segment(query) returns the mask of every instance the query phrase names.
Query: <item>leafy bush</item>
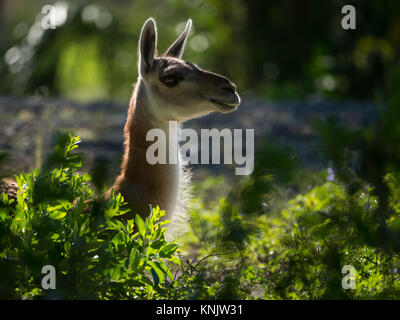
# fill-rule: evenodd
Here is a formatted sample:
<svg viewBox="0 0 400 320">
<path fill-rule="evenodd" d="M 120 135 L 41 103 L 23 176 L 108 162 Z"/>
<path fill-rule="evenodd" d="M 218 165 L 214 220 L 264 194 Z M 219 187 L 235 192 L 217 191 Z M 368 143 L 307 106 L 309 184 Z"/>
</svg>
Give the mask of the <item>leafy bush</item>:
<svg viewBox="0 0 400 320">
<path fill-rule="evenodd" d="M 195 186 L 187 231 L 179 240 L 181 244 L 179 260 L 175 255 L 179 243 L 165 239 L 165 221 L 159 221 L 164 213 L 158 208 L 152 209 L 150 217 L 144 221 L 137 215 L 135 221 L 119 219 L 125 212 L 123 198 L 112 193 L 108 200 L 102 194 L 104 183 L 100 169 L 94 170 L 95 193 L 89 186 L 89 174 L 79 175 L 81 160 L 74 151 L 80 139 L 70 136 L 60 135 L 57 146 L 47 159 L 42 170 L 17 176 L 19 190 L 17 202 L 0 195 L 0 298 L 47 298 L 148 299 L 152 298 L 181 299 L 400 299 L 400 155 L 399 142 L 400 94 L 384 96 L 375 126 L 355 130 L 342 127 L 336 118 L 314 124 L 321 141 L 321 150 L 329 162 L 329 168 L 320 172 L 300 169 L 291 151 L 265 144 L 256 157 L 253 175 L 234 183 L 215 176 Z M 57 271 L 57 290 L 43 290 L 40 286 L 42 265 L 53 265 Z M 349 271 L 342 272 L 344 266 L 353 266 L 355 271 L 355 288 L 344 288 L 342 284 Z M 400 82 L 400 68 L 396 68 L 388 82 L 389 93 L 394 93 Z"/>
<path fill-rule="evenodd" d="M 207 199 L 201 195 L 212 194 L 212 189 L 226 189 L 229 184 L 214 178 L 199 186 L 195 193 L 203 197 L 194 199 L 191 213 L 191 231 L 187 233 L 183 249 L 193 254 L 195 261 L 207 257 L 196 270 L 197 281 L 208 286 L 201 297 L 211 298 L 252 299 L 256 298 L 275 299 L 400 299 L 400 151 L 399 147 L 400 133 L 398 122 L 400 115 L 400 97 L 395 90 L 400 82 L 400 69 L 396 68 L 387 82 L 388 90 L 379 104 L 379 115 L 374 126 L 357 130 L 341 127 L 336 117 L 314 124 L 321 143 L 321 150 L 331 164 L 327 170 L 317 173 L 299 168 L 291 154 L 285 150 L 264 144 L 264 149 L 256 157 L 257 162 L 253 174 L 231 188 L 225 197 Z M 349 271 L 342 272 L 344 266 L 353 266 L 355 271 L 355 288 L 345 289 L 342 284 Z"/>
<path fill-rule="evenodd" d="M 28 174 L 22 173 L 16 177 L 19 189 L 17 202 L 8 198 L 6 194 L 0 195 L 0 271 L 2 278 L 0 282 L 0 297 L 22 299 L 42 298 L 55 299 L 106 299 L 151 298 L 157 296 L 167 278 L 173 278 L 169 265 L 181 263 L 174 254 L 178 248 L 177 242 L 168 242 L 165 238 L 165 225 L 169 221 L 159 221 L 166 212 L 154 207 L 145 222 L 138 214 L 134 220 L 117 219 L 126 212 L 123 196 L 112 193 L 109 199 L 95 194 L 89 186 L 90 176 L 86 174 L 82 175 L 77 172 L 81 165 L 80 156 L 72 151 L 78 147 L 79 138 L 68 135 L 59 135 L 57 146 L 49 156 L 42 171 L 37 170 Z M 56 271 L 56 290 L 43 290 L 41 284 L 43 276 L 41 268 L 45 265 L 53 265 Z"/>
<path fill-rule="evenodd" d="M 352 169 L 347 159 L 349 148 L 365 148 L 375 143 L 375 135 L 367 135 L 363 132 L 348 134 L 337 132 L 343 130 L 329 122 L 317 126 L 323 133 L 323 141 L 329 155 L 330 137 L 346 136 L 352 139 L 335 140 L 332 168 L 327 172 L 300 171 L 295 160 L 286 150 L 266 145 L 264 150 L 258 155 L 253 174 L 232 187 L 223 198 L 216 190 L 227 190 L 228 183 L 221 177 L 214 177 L 194 186 L 195 197 L 189 210 L 190 220 L 186 234 L 181 239 L 181 256 L 177 258 L 178 243 L 167 241 L 165 225 L 168 221 L 159 221 L 165 213 L 157 207 L 145 221 L 138 214 L 134 220 L 119 219 L 126 212 L 123 196 L 111 193 L 108 200 L 97 186 L 98 194 L 88 185 L 92 178 L 87 174 L 80 175 L 81 159 L 75 151 L 80 140 L 76 137 L 61 135 L 54 150 L 48 157 L 42 169 L 28 174 L 22 173 L 16 177 L 19 187 L 17 202 L 4 194 L 0 196 L 0 297 L 20 299 L 54 298 L 73 299 L 257 299 L 396 299 L 400 297 L 400 174 L 391 152 L 379 172 L 388 172 L 379 179 L 367 169 Z M 44 290 L 41 285 L 43 265 L 53 265 L 57 271 L 56 290 Z M 353 266 L 356 270 L 355 289 L 344 289 L 342 268 L 347 265 Z M 360 150 L 360 158 L 377 159 L 372 152 L 366 155 Z M 369 163 L 370 168 L 379 168 L 383 158 L 378 158 L 377 163 Z"/>
<path fill-rule="evenodd" d="M 373 193 L 374 188 L 364 183 L 356 193 L 347 189 L 345 184 L 337 180 L 325 182 L 292 198 L 288 198 L 281 208 L 274 207 L 266 212 L 250 219 L 227 198 L 221 200 L 219 204 L 211 201 L 210 207 L 200 199 L 196 199 L 191 214 L 192 218 L 191 231 L 186 235 L 184 249 L 194 255 L 194 262 L 188 261 L 186 269 L 193 269 L 191 281 L 203 284 L 196 297 L 208 298 L 251 299 L 258 298 L 273 299 L 400 299 L 400 259 L 398 243 L 399 237 L 400 176 L 389 173 L 384 179 L 390 188 L 392 214 L 388 217 L 384 235 L 374 216 L 379 204 Z M 343 289 L 342 281 L 348 272 L 342 273 L 342 268 L 348 264 L 356 269 L 355 289 Z M 211 188 L 208 181 L 205 185 L 208 190 L 216 187 L 216 180 Z M 319 173 L 315 179 L 325 178 L 327 174 Z M 187 297 L 193 297 L 191 290 L 186 290 Z M 271 198 L 267 193 L 262 201 Z"/>
</svg>

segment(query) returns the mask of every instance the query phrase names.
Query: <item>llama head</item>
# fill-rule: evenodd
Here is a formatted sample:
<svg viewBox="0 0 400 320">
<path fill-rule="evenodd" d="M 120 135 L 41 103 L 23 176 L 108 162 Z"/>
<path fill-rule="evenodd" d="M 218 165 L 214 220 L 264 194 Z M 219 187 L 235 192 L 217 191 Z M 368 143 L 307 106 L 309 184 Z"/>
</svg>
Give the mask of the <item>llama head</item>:
<svg viewBox="0 0 400 320">
<path fill-rule="evenodd" d="M 185 29 L 161 57 L 156 55 L 157 33 L 155 21 L 150 17 L 145 23 L 142 29 L 139 42 L 139 81 L 142 81 L 149 101 L 149 106 L 154 114 L 161 119 L 183 121 L 192 118 L 202 116 L 214 111 L 225 113 L 235 110 L 240 103 L 240 98 L 236 90 L 235 84 L 225 77 L 212 72 L 206 71 L 191 63 L 181 59 L 192 21 L 188 19 Z"/>
</svg>

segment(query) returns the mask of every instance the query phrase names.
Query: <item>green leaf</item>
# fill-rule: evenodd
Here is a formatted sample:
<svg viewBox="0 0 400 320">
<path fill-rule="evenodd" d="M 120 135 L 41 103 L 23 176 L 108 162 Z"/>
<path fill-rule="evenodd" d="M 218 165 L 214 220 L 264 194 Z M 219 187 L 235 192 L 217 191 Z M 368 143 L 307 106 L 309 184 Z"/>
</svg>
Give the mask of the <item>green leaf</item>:
<svg viewBox="0 0 400 320">
<path fill-rule="evenodd" d="M 173 276 L 171 270 L 166 266 L 164 262 L 157 262 L 159 261 L 155 262 L 155 263 L 159 268 L 160 269 L 164 272 L 165 275 L 171 279 L 173 279 Z"/>
<path fill-rule="evenodd" d="M 129 259 L 129 270 L 132 271 L 136 271 L 140 263 L 140 257 L 141 257 L 139 252 L 136 248 L 132 248 Z"/>
<path fill-rule="evenodd" d="M 155 241 L 154 241 L 150 244 L 151 248 L 152 248 L 157 250 L 161 248 L 166 242 L 164 239 L 160 239 Z"/>
<path fill-rule="evenodd" d="M 49 214 L 50 218 L 58 220 L 62 220 L 67 214 L 67 212 L 65 211 L 54 211 Z"/>
<path fill-rule="evenodd" d="M 181 261 L 178 257 L 174 256 L 171 256 L 169 259 L 170 261 L 178 265 L 179 266 L 181 266 Z"/>
<path fill-rule="evenodd" d="M 172 243 L 174 244 L 169 244 L 163 247 L 160 252 L 160 256 L 164 258 L 170 258 L 175 252 L 178 248 L 179 247 L 178 244 L 176 244 Z"/>
<path fill-rule="evenodd" d="M 143 220 L 140 215 L 137 214 L 135 218 L 136 225 L 138 229 L 140 235 L 143 237 L 145 236 L 145 224 Z"/>
<path fill-rule="evenodd" d="M 8 198 L 7 194 L 3 193 L 1 195 L 1 201 L 5 204 L 9 203 L 8 202 Z"/>
<path fill-rule="evenodd" d="M 164 283 L 164 278 L 165 280 L 164 274 L 163 272 L 155 262 L 149 261 L 147 264 L 151 267 L 151 271 L 153 276 L 154 284 L 156 286 L 158 286 L 161 282 L 161 284 Z"/>
<path fill-rule="evenodd" d="M 57 201 L 58 205 L 54 206 L 50 206 L 46 209 L 49 213 L 50 218 L 54 219 L 59 220 L 63 219 L 67 214 L 69 209 L 73 208 L 72 207 L 72 203 L 66 200 L 59 200 Z"/>
</svg>

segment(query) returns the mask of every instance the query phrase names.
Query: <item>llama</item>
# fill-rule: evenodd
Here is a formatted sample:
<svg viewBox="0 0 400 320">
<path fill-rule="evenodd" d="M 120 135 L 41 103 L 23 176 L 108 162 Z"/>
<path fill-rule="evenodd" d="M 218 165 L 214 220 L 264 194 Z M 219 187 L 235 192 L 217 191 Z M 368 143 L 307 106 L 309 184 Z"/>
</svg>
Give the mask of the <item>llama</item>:
<svg viewBox="0 0 400 320">
<path fill-rule="evenodd" d="M 153 142 L 146 140 L 147 132 L 154 128 L 162 129 L 169 136 L 169 121 L 176 121 L 180 124 L 186 120 L 203 116 L 215 111 L 223 113 L 227 113 L 236 109 L 240 103 L 240 98 L 233 83 L 225 77 L 212 72 L 206 71 L 191 63 L 181 59 L 185 45 L 192 23 L 189 19 L 184 30 L 162 56 L 156 56 L 157 31 L 155 21 L 150 17 L 142 27 L 138 50 L 138 80 L 134 88 L 130 102 L 124 132 L 124 154 L 120 173 L 106 194 L 108 198 L 112 191 L 122 194 L 131 211 L 125 214 L 122 218 L 133 218 L 138 213 L 144 218 L 150 215 L 150 206 L 158 206 L 167 213 L 166 217 L 170 218 L 181 207 L 181 201 L 183 197 L 183 187 L 189 183 L 189 175 L 178 159 L 178 164 L 149 164 L 146 158 L 146 151 Z M 11 198 L 16 198 L 18 187 L 15 182 L 8 179 L 0 182 L 0 193 L 5 191 Z M 167 145 L 171 143 L 178 143 L 178 141 L 167 141 Z"/>
<path fill-rule="evenodd" d="M 183 198 L 183 188 L 188 182 L 189 177 L 178 158 L 178 164 L 149 164 L 146 159 L 146 150 L 153 143 L 146 140 L 146 133 L 153 128 L 160 128 L 169 136 L 168 121 L 177 121 L 179 125 L 186 120 L 203 116 L 215 111 L 227 113 L 236 109 L 240 103 L 240 98 L 233 83 L 225 77 L 212 72 L 206 71 L 191 63 L 181 59 L 192 22 L 189 18 L 184 30 L 162 56 L 156 56 L 157 32 L 155 21 L 150 17 L 145 23 L 141 31 L 138 50 L 138 66 L 139 76 L 131 99 L 124 131 L 125 141 L 124 145 L 125 149 L 120 174 L 116 179 L 112 187 L 115 193 L 120 192 L 128 203 L 131 210 L 126 216 L 131 219 L 135 213 L 140 213 L 144 218 L 150 214 L 149 205 L 158 205 L 167 212 L 167 217 L 171 217 L 180 205 Z"/>
</svg>

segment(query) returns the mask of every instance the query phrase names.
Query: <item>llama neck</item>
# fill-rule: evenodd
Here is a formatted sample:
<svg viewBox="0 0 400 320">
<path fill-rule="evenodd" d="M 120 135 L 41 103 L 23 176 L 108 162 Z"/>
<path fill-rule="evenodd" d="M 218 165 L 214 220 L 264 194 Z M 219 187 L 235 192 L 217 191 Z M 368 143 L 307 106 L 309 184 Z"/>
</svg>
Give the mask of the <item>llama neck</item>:
<svg viewBox="0 0 400 320">
<path fill-rule="evenodd" d="M 150 100 L 143 82 L 139 80 L 131 100 L 127 120 L 125 127 L 125 151 L 121 169 L 121 174 L 117 179 L 115 186 L 116 191 L 121 192 L 130 205 L 141 210 L 148 210 L 148 205 L 159 205 L 161 209 L 166 210 L 168 214 L 172 212 L 175 208 L 179 191 L 180 173 L 180 167 L 179 162 L 176 164 L 149 164 L 146 158 L 146 152 L 150 145 L 154 143 L 153 141 L 146 141 L 146 136 L 148 131 L 154 128 L 162 129 L 165 132 L 168 146 L 169 132 L 168 120 L 158 118 L 153 113 L 156 108 L 150 104 Z M 139 207 L 133 204 L 140 203 Z"/>
<path fill-rule="evenodd" d="M 126 145 L 124 157 L 124 163 L 123 167 L 126 168 L 125 173 L 129 175 L 130 171 L 137 171 L 138 160 L 140 159 L 148 164 L 146 157 L 146 151 L 155 141 L 146 141 L 146 136 L 150 129 L 161 129 L 165 134 L 166 140 L 167 154 L 171 142 L 175 145 L 179 143 L 174 139 L 170 142 L 170 131 L 169 120 L 160 118 L 156 113 L 155 110 L 163 108 L 157 108 L 157 106 L 151 105 L 150 98 L 142 81 L 139 81 L 131 100 L 128 117 L 125 127 L 125 143 Z"/>
</svg>

